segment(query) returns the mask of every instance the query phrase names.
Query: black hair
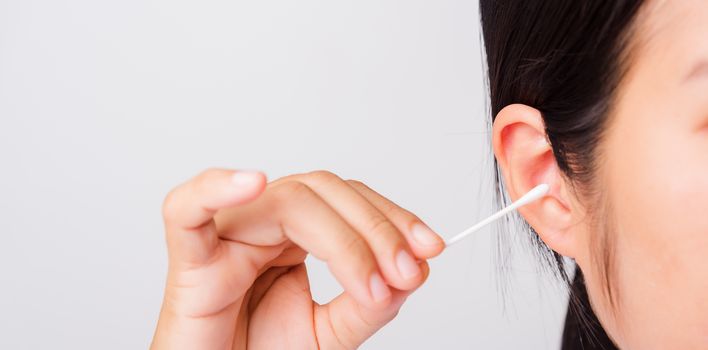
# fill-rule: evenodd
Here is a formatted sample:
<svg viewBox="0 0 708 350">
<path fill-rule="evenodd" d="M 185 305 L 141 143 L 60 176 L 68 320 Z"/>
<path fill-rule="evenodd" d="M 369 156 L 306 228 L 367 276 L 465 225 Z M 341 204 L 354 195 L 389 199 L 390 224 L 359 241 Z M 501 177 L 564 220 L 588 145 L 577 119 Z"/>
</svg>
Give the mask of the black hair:
<svg viewBox="0 0 708 350">
<path fill-rule="evenodd" d="M 599 209 L 604 197 L 595 181 L 599 164 L 603 134 L 610 119 L 619 84 L 628 69 L 635 20 L 643 0 L 480 0 L 479 5 L 488 80 L 490 127 L 500 110 L 509 104 L 520 103 L 536 108 L 541 112 L 547 137 L 561 173 L 577 196 L 591 204 L 586 207 L 596 209 L 594 219 L 605 219 Z M 569 313 L 574 312 L 580 317 L 585 313 L 579 308 L 590 305 L 571 285 L 563 257 L 546 246 L 540 239 L 532 227 L 517 214 L 497 224 L 497 237 L 504 240 L 510 224 L 519 224 L 529 235 L 543 264 L 565 283 L 571 293 Z M 596 242 L 599 272 L 605 286 L 604 291 L 612 306 L 617 298 L 611 287 L 612 248 L 604 229 L 607 223 L 596 220 L 598 232 L 592 233 Z M 495 206 L 502 208 L 510 203 L 496 158 L 494 162 Z M 578 269 L 576 276 L 582 277 Z"/>
</svg>

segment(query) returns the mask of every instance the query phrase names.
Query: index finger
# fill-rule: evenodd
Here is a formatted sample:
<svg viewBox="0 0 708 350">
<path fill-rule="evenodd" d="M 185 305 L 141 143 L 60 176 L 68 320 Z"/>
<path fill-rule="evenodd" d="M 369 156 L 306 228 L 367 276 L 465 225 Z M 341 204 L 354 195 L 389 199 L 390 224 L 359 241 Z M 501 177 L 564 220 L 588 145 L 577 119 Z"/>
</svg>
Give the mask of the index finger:
<svg viewBox="0 0 708 350">
<path fill-rule="evenodd" d="M 444 249 L 444 242 L 441 237 L 427 226 L 419 217 L 378 193 L 362 182 L 355 180 L 346 180 L 346 182 L 357 191 L 384 214 L 403 234 L 417 258 L 426 259 L 434 257 L 440 254 Z"/>
</svg>

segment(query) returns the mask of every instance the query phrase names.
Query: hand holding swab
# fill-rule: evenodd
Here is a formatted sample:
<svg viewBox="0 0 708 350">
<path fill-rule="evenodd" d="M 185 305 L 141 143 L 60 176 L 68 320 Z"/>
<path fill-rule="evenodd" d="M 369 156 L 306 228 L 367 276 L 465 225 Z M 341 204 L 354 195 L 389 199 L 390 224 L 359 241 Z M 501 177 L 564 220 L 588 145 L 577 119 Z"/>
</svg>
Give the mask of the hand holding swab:
<svg viewBox="0 0 708 350">
<path fill-rule="evenodd" d="M 549 184 L 540 184 L 532 189 L 516 201 L 505 208 L 487 218 L 475 225 L 456 235 L 445 242 L 446 248 L 492 222 L 502 217 L 506 214 L 520 207 L 543 197 L 549 190 Z"/>
</svg>

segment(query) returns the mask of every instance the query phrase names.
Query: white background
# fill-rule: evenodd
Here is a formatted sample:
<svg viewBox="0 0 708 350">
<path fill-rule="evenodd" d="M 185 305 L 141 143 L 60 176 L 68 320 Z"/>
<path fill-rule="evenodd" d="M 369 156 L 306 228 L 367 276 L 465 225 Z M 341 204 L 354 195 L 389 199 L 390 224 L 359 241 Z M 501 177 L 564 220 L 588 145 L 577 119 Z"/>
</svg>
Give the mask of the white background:
<svg viewBox="0 0 708 350">
<path fill-rule="evenodd" d="M 294 173 L 326 168 L 345 178 L 358 179 L 419 216 L 444 237 L 456 234 L 491 212 L 492 167 L 488 139 L 477 1 L 368 0 L 364 1 L 302 0 L 298 1 L 50 0 L 0 0 L 0 349 L 133 349 L 148 348 L 160 306 L 167 261 L 159 206 L 169 189 L 209 166 L 265 170 L 270 180 Z M 523 253 L 531 248 L 519 243 L 512 268 L 501 275 L 491 230 L 485 229 L 430 261 L 430 278 L 404 305 L 397 317 L 361 347 L 365 349 L 558 349 L 566 300 L 563 293 L 537 271 L 537 261 Z M 342 290 L 321 262 L 307 258 L 315 299 L 324 303 Z"/>
</svg>

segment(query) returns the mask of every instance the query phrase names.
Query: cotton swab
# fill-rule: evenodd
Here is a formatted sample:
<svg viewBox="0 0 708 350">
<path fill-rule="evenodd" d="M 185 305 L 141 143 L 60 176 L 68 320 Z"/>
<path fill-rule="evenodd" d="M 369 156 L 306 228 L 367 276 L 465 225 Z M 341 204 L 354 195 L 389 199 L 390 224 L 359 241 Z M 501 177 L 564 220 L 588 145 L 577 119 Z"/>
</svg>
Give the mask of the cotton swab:
<svg viewBox="0 0 708 350">
<path fill-rule="evenodd" d="M 445 242 L 446 248 L 458 241 L 466 237 L 472 233 L 480 229 L 490 223 L 502 217 L 506 214 L 520 207 L 543 197 L 549 190 L 549 184 L 539 184 L 513 203 L 475 225 L 456 235 Z"/>
</svg>

